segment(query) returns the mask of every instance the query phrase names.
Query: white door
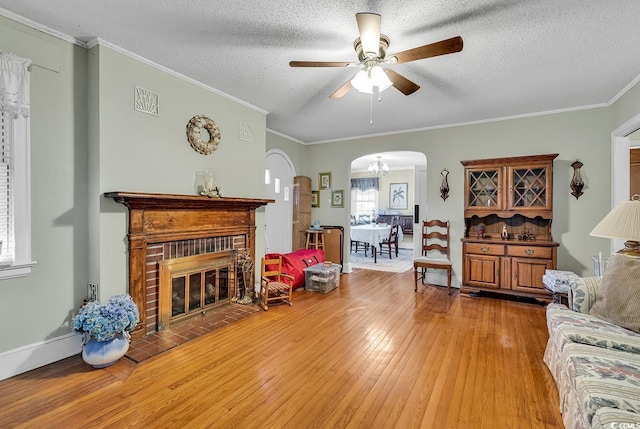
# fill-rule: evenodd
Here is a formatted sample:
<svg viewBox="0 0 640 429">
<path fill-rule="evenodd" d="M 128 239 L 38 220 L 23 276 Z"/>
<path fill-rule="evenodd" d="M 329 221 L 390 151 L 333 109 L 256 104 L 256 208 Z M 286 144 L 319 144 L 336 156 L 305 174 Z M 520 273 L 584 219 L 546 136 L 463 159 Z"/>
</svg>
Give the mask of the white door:
<svg viewBox="0 0 640 429">
<path fill-rule="evenodd" d="M 265 168 L 269 171 L 270 183 L 265 183 L 265 198 L 274 199 L 275 203 L 267 204 L 265 210 L 265 225 L 266 241 L 265 245 L 267 253 L 287 253 L 292 251 L 292 232 L 293 210 L 292 200 L 293 178 L 295 174 L 292 163 L 285 153 L 277 150 L 272 150 L 267 152 L 265 160 Z"/>
</svg>

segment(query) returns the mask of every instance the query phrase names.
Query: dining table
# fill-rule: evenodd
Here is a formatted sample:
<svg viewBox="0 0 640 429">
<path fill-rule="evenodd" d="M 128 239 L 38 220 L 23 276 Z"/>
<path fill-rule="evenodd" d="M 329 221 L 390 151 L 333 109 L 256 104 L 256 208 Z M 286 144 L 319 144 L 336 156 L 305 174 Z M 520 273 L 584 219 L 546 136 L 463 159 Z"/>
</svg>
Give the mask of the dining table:
<svg viewBox="0 0 640 429">
<path fill-rule="evenodd" d="M 377 224 L 374 223 L 370 224 L 354 225 L 350 227 L 350 240 L 362 242 L 368 244 L 372 247 L 372 251 L 374 258 L 374 263 L 377 263 L 377 249 L 381 242 L 389 239 L 391 231 L 391 226 L 388 224 Z M 402 241 L 402 229 L 398 226 L 398 241 Z"/>
</svg>

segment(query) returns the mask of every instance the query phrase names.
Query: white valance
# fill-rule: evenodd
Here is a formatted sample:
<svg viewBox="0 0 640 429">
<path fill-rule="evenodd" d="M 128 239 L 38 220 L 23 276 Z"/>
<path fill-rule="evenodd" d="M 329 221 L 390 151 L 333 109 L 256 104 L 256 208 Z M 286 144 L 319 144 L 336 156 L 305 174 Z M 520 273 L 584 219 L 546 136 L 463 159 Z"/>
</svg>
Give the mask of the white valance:
<svg viewBox="0 0 640 429">
<path fill-rule="evenodd" d="M 6 53 L 0 50 L 0 110 L 11 113 L 16 118 L 20 115 L 28 118 L 30 110 L 30 103 L 29 80 L 30 72 L 29 67 L 33 64 L 31 60 L 23 58 L 11 53 Z"/>
</svg>

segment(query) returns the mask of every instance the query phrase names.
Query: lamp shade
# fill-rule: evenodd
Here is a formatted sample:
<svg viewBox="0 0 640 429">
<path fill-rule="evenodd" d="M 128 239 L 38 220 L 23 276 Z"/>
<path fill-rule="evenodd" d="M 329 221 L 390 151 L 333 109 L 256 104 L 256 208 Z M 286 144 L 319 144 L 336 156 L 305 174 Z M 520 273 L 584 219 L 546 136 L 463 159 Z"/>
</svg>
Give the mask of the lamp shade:
<svg viewBox="0 0 640 429">
<path fill-rule="evenodd" d="M 640 195 L 634 195 L 631 201 L 624 201 L 619 204 L 597 224 L 595 228 L 591 231 L 590 236 L 620 239 L 634 241 L 640 241 Z"/>
</svg>

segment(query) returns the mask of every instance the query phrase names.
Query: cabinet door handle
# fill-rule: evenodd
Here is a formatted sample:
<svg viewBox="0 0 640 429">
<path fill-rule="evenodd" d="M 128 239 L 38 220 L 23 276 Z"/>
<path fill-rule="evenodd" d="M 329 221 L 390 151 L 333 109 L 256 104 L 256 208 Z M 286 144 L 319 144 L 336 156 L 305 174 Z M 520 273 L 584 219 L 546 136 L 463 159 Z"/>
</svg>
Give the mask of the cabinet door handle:
<svg viewBox="0 0 640 429">
<path fill-rule="evenodd" d="M 487 247 L 482 247 L 481 250 L 483 253 L 487 253 L 489 250 L 489 248 Z"/>
<path fill-rule="evenodd" d="M 530 256 L 534 254 L 535 253 L 534 250 L 529 248 L 530 249 L 526 249 L 525 252 L 526 254 Z"/>
</svg>

